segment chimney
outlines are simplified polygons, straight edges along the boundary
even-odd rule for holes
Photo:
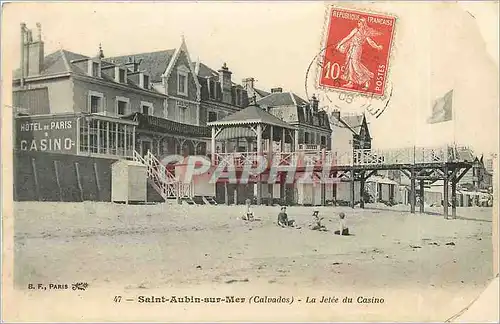
[[[313,94],[312,98],[311,99],[311,104],[313,112],[316,113],[318,112],[319,101],[315,95]]]
[[[25,53],[26,33],[26,25],[25,23],[21,23],[21,54],[20,69],[21,73],[20,78],[20,83],[21,87],[24,86],[25,68],[26,59],[25,57]]]
[[[21,24],[22,32],[23,46],[22,51],[23,57],[22,59],[24,68],[22,69],[25,77],[28,76],[39,75],[42,70],[43,66],[44,56],[44,44],[42,40],[41,31],[41,23],[36,24],[38,32],[36,41],[33,41],[32,32],[31,30],[26,29],[25,24]]]
[[[222,94],[222,98],[223,102],[227,103],[231,103],[232,101],[232,83],[231,78],[232,72],[230,72],[228,68],[226,63],[224,63],[222,67],[218,70],[219,74],[219,81],[221,85]]]
[[[340,120],[340,110],[334,109],[331,114],[331,116],[338,120]]]
[[[253,77],[249,77],[242,80],[242,85],[244,89],[248,91],[248,92],[253,90],[254,88],[255,79]]]
[[[280,87],[275,87],[277,88],[272,88],[271,91],[271,93],[282,93],[283,89]]]
[[[105,57],[103,51],[101,42],[99,45],[98,58],[101,60]]]

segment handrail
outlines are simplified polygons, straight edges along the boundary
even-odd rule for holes
[[[192,198],[194,195],[194,189],[191,183],[184,183],[176,179],[172,172],[165,167],[150,151],[143,157],[138,152],[133,151],[133,160],[147,166],[147,175],[150,182],[157,191],[164,199],[173,198]]]
[[[308,165],[318,164],[343,166],[362,165],[410,164],[433,163],[442,163],[456,161],[458,160],[458,151],[465,148],[450,146],[426,147],[419,147],[415,146],[395,149],[357,149],[349,151],[317,151],[302,150],[294,152],[274,152],[272,165],[277,166]],[[255,163],[258,161],[256,152],[237,152],[233,153],[215,153],[215,165],[223,163],[228,166],[237,166],[241,167],[246,163]],[[268,152],[263,152],[262,156],[268,158]]]

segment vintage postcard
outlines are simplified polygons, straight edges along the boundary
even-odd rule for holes
[[[2,319],[7,322],[220,322],[288,322],[403,321],[440,322],[498,321],[498,123],[499,117],[498,2],[221,2],[36,2],[2,3]]]

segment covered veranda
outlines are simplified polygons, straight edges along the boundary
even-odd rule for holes
[[[255,105],[252,105],[221,120],[208,123],[211,128],[211,159],[213,165],[223,165],[227,167],[232,167],[236,170],[241,170],[246,165],[255,168],[259,162],[276,163],[280,165],[293,165],[294,153],[298,148],[298,130],[294,127]],[[256,191],[257,204],[261,204],[262,194],[262,184],[259,174],[257,182]],[[280,198],[284,197],[284,183],[275,184],[280,187]],[[223,142],[224,152],[218,152],[217,147],[217,142]],[[268,184],[271,198],[273,199],[274,184]],[[225,199],[228,204],[228,189],[227,182],[225,182]],[[240,151],[241,147],[246,147],[246,151]],[[240,141],[244,141],[245,145],[240,146]],[[232,150],[230,143],[234,144]],[[238,190],[234,188],[235,194]]]
[[[259,160],[258,156],[263,156],[269,161],[276,157],[286,160],[287,156],[298,149],[297,145],[298,131],[295,127],[283,121],[257,106],[252,105],[221,120],[208,123],[207,125],[211,128],[211,156],[212,164],[217,165],[221,163],[237,167],[242,167],[248,163],[254,164]],[[217,149],[216,142],[223,142],[223,152]],[[242,152],[239,150],[241,141],[245,143],[246,151]],[[229,143],[233,143],[233,149]]]

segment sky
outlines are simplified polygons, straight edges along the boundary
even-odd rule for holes
[[[96,55],[101,42],[106,57],[174,48],[178,47],[184,35],[192,61],[200,60],[216,70],[225,62],[233,74],[233,81],[238,82],[247,77],[255,77],[257,87],[267,90],[273,87],[280,87],[306,98],[306,78],[308,94],[316,93],[322,101],[321,107],[339,105],[342,113],[361,112],[360,106],[366,101],[361,97],[349,104],[339,99],[339,94],[315,90],[315,70],[306,76],[306,69],[320,49],[325,25],[326,4],[322,2],[275,2],[232,3],[214,2],[192,3],[169,2],[155,3],[16,3],[4,5],[2,32],[3,73],[6,79],[10,71],[19,65],[19,23],[24,22],[36,32],[35,22],[41,22],[46,54],[62,48],[86,55]],[[497,152],[498,143],[498,3],[363,2],[350,3],[342,2],[336,6],[369,10],[396,15],[398,19],[389,68],[389,80],[393,88],[393,94],[385,112],[378,119],[369,117],[373,146],[381,148],[440,145],[453,142],[474,147],[477,153]],[[454,88],[453,109],[454,121],[441,124],[427,125],[426,120],[430,114],[433,101]],[[374,106],[382,104],[372,100]]]

